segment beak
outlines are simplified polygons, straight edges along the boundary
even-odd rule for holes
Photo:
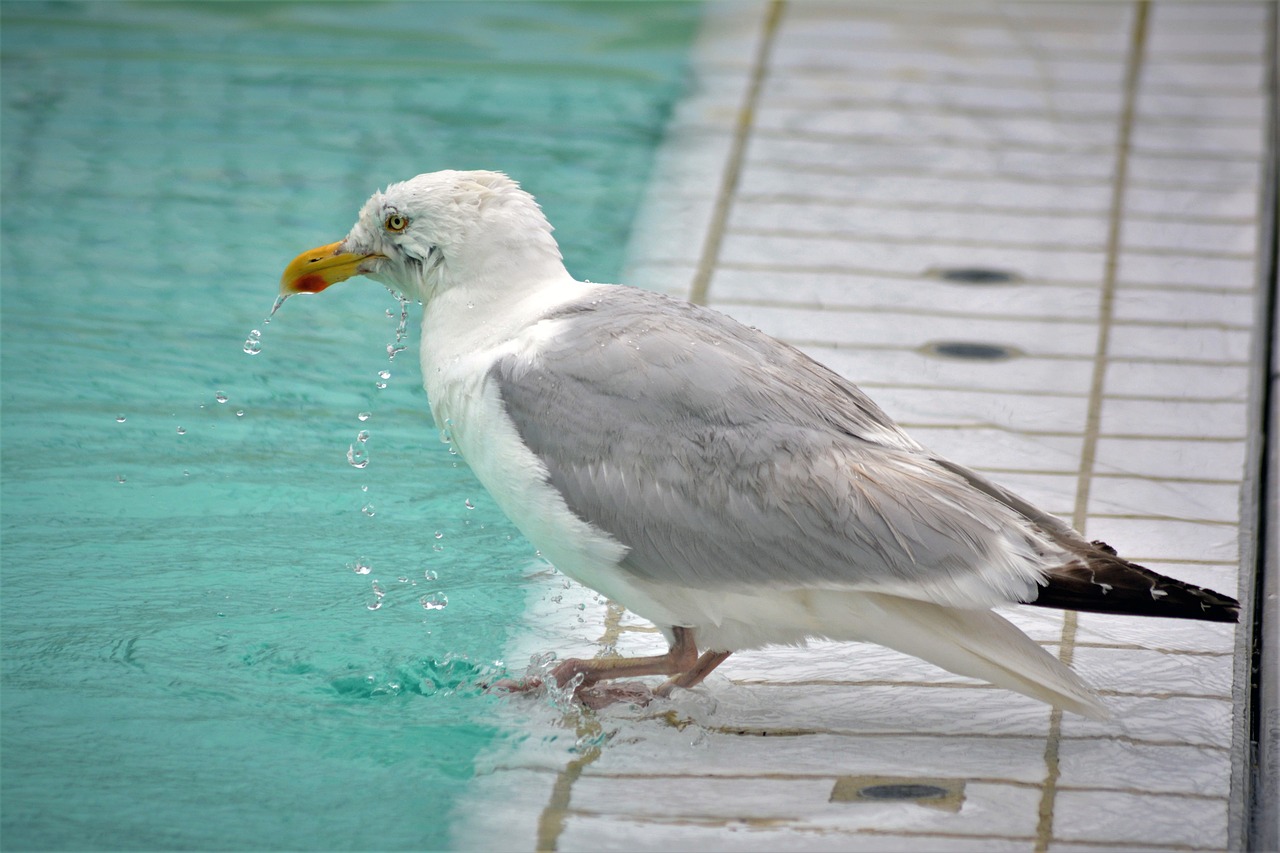
[[[281,281],[281,293],[287,295],[302,293],[317,293],[332,285],[364,272],[359,268],[363,262],[379,255],[342,252],[343,243],[340,241],[304,252],[290,262],[283,273]]]

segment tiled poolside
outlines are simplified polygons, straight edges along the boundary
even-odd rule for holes
[[[1253,595],[1261,416],[1274,192],[1267,191],[1277,6],[1269,3],[714,3],[697,49],[693,90],[674,118],[631,256],[629,281],[706,303],[794,344],[853,379],[926,445],[997,480],[1155,570],[1247,599]],[[532,849],[925,850],[1241,850],[1249,793],[1247,627],[1071,614],[1022,608],[1006,615],[1093,682],[1117,714],[1109,723],[1089,722],[873,646],[828,643],[734,655],[702,688],[648,708],[582,713],[513,701],[513,722],[530,713],[541,732],[559,715],[581,748],[568,765],[547,759],[536,737],[488,756],[458,846]],[[554,647],[562,656],[646,652],[666,647],[651,627],[557,576],[544,576],[533,596],[535,630],[509,660]]]

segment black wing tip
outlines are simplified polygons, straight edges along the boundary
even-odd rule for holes
[[[1028,603],[1036,606],[1089,612],[1185,619],[1236,624],[1239,620],[1239,602],[1229,596],[1163,575],[1117,556],[1115,549],[1101,541],[1094,541],[1088,550],[1081,553],[1081,560],[1052,570],[1046,574],[1046,585],[1040,588],[1036,600]]]

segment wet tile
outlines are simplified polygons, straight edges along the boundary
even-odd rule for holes
[[[785,822],[718,821],[707,824],[676,820],[668,821],[634,820],[575,815],[569,818],[557,849],[566,851],[637,850],[671,851],[685,849],[751,851],[787,853],[791,851],[839,851],[875,853],[918,853],[924,844],[935,850],[958,853],[992,851],[1028,851],[1031,843],[1029,839],[1006,839],[983,836],[966,837],[919,835],[897,835],[876,829],[863,832],[843,827],[796,825]]]
[[[1143,359],[1164,360],[1175,363],[1182,361],[1207,362],[1219,362],[1235,365],[1246,363],[1252,355],[1252,331],[1209,327],[1189,327],[1166,326],[1162,327],[1115,327],[1111,335],[1108,356],[1117,359]]]
[[[840,240],[749,235],[729,233],[722,245],[722,262],[733,264],[796,264],[799,268],[812,267],[918,275],[939,268],[980,266],[1014,270],[1025,277],[1057,281],[1096,281],[1102,278],[1105,256],[1101,251],[1004,248],[1000,247],[939,245],[926,243],[886,243],[873,240]]]
[[[1251,255],[1256,252],[1258,243],[1258,227],[1251,221],[1238,224],[1223,224],[1196,222],[1156,221],[1127,218],[1122,223],[1121,238],[1122,246],[1126,249],[1145,250],[1149,249],[1170,250],[1192,254],[1199,252],[1215,254],[1236,253]]]
[[[1107,399],[1102,404],[1100,428],[1101,434],[1112,436],[1120,435],[1201,438],[1223,438],[1241,440],[1245,438],[1249,428],[1247,404],[1240,402],[1202,402],[1191,400],[1141,400]]]
[[[1189,189],[1204,187],[1226,191],[1255,190],[1260,185],[1262,174],[1260,162],[1248,159],[1221,159],[1201,157],[1180,157],[1167,154],[1154,155],[1135,150],[1128,160],[1128,176],[1134,185],[1146,187],[1167,187]]]
[[[734,229],[771,230],[841,236],[928,239],[962,241],[988,241],[1009,244],[1096,247],[1104,245],[1107,237],[1107,222],[1101,215],[1038,215],[1028,212],[1006,213],[972,210],[934,210],[907,208],[899,210],[883,207],[860,207],[855,203],[838,208],[804,201],[776,202],[742,200],[735,206],[730,225]]]
[[[748,149],[748,164],[787,164],[804,167],[810,173],[815,173],[814,164],[822,164],[819,173],[880,174],[891,172],[908,176],[962,177],[975,181],[995,181],[1003,183],[1012,178],[1060,187],[1069,200],[1074,194],[1069,188],[1082,182],[1093,184],[1110,196],[1109,182],[1114,168],[1112,158],[1098,157],[1095,152],[1001,150],[951,146],[942,143],[918,140],[905,140],[887,144],[881,141],[795,139],[779,134],[760,134],[753,137]],[[749,182],[743,188],[749,190]]]
[[[1234,660],[1227,656],[1180,654],[1154,650],[1078,647],[1073,650],[1073,667],[1100,689],[1140,694],[1167,694],[1177,693],[1214,697],[1229,710],[1234,674]],[[1159,705],[1143,706],[1122,702],[1117,698],[1112,703],[1113,709],[1122,719],[1124,733],[1133,737],[1157,740],[1169,734],[1171,728],[1186,737],[1187,726],[1175,719],[1170,725],[1169,714],[1185,712],[1197,735],[1196,742],[1228,746],[1230,738],[1231,725],[1219,728],[1211,724],[1221,720],[1222,710],[1208,704],[1163,706]],[[1070,735],[1097,733],[1096,724],[1072,718],[1069,731],[1064,721],[1064,732]],[[1144,728],[1137,728],[1126,723],[1127,719],[1141,719]],[[1151,729],[1153,725],[1163,726],[1163,732]]]
[[[1132,218],[1156,216],[1165,217],[1185,217],[1189,219],[1230,219],[1255,222],[1258,212],[1259,199],[1255,187],[1243,186],[1235,188],[1197,187],[1189,188],[1134,185],[1126,189],[1124,199],[1126,213]]]
[[[1217,324],[1238,330],[1252,328],[1257,299],[1250,293],[1222,292],[1203,292],[1188,290],[1171,290],[1137,289],[1120,286],[1114,295],[1113,307],[1117,334],[1125,333],[1131,325],[1140,326],[1144,323],[1185,323],[1188,327]]]
[[[1091,482],[1089,511],[1094,515],[1117,514],[1165,515],[1174,518],[1209,520],[1236,523],[1239,519],[1240,485],[1233,483],[1207,483],[1162,481],[1129,477],[1094,477]]]
[[[1131,250],[1122,252],[1119,256],[1117,278],[1122,284],[1141,284],[1165,287],[1188,286],[1207,289],[1220,287],[1240,291],[1251,290],[1256,286],[1257,265],[1252,258],[1227,258],[1187,255],[1173,255],[1158,253],[1146,253]]]
[[[1195,698],[1184,696],[1160,696],[1106,695],[1105,701],[1115,718],[1105,721],[1095,721],[1073,715],[1063,715],[1062,733],[1065,738],[1099,737],[1122,737],[1151,742],[1175,742],[1207,747],[1218,747],[1225,751],[1230,750],[1233,727],[1233,708],[1229,693],[1225,698]],[[1111,689],[1110,671],[1125,657],[1124,649],[1087,657],[1080,668],[1094,686],[1104,690]],[[1167,692],[1194,691],[1198,685],[1173,679],[1174,672],[1167,669],[1162,673],[1151,672],[1141,684],[1150,692],[1157,692],[1163,687]],[[1228,680],[1231,667],[1226,666]],[[1160,675],[1168,681],[1162,685]]]
[[[1054,836],[1065,841],[1090,841],[1102,845],[1124,843],[1167,847],[1171,845],[1210,849],[1224,849],[1227,841],[1227,805],[1226,800],[1160,796],[1112,792],[1063,791],[1058,794],[1055,805]],[[1060,847],[1055,843],[1050,849],[1057,851]]]
[[[1056,395],[1080,396],[1087,393],[1091,372],[1087,363],[1067,360],[1022,358],[1003,362],[975,362],[926,356],[914,351],[833,349],[828,347],[807,346],[802,348],[811,356],[859,384],[874,398],[875,388],[886,384],[912,387],[986,390],[1009,393],[1022,392],[1035,395],[1049,389]]]
[[[1105,644],[1126,644],[1194,652],[1210,652],[1229,655],[1234,651],[1237,626],[1233,624],[1201,622],[1176,619],[1147,618],[1088,613],[1080,613],[1078,617],[1077,639],[1082,642]],[[1164,574],[1220,590],[1218,585],[1196,577],[1196,573],[1185,571],[1186,566],[1164,571],[1153,562],[1149,566]],[[1226,594],[1232,594],[1235,590],[1221,589]]]
[[[1266,135],[1262,126],[1230,124],[1215,125],[1193,124],[1166,124],[1137,121],[1133,129],[1131,139],[1135,150],[1147,153],[1174,153],[1186,156],[1198,154],[1214,157],[1261,157],[1265,151]]]
[[[977,783],[966,784],[965,800],[958,814],[911,803],[829,803],[833,779],[731,779],[711,777],[606,778],[584,775],[575,786],[571,807],[573,817],[610,817],[662,821],[684,820],[703,825],[730,822],[742,824],[771,823],[853,832],[860,831],[964,834],[1001,835],[1028,838],[1034,835],[1039,794],[1034,789]]]
[[[662,755],[661,772],[675,774],[745,775],[792,774],[835,776],[846,775],[878,775],[997,779],[1039,785],[1045,774],[1043,738],[1028,737],[989,737],[898,735],[852,735],[820,734],[777,737],[720,733],[696,725],[678,729],[651,719],[633,722],[618,722],[618,732],[599,760],[586,769],[589,774],[653,773],[655,755]]]
[[[938,454],[967,466],[982,469],[1011,469],[1023,471],[1066,471],[1077,467],[1083,439],[1069,436],[1021,435],[986,429],[946,430],[918,426],[911,431],[914,437]]]
[[[810,308],[871,312],[886,309],[912,313],[975,314],[991,317],[1092,320],[1098,315],[1099,291],[1086,287],[1057,286],[1039,283],[981,286],[958,284],[934,277],[910,278],[827,272],[737,269],[720,269],[712,279],[712,297],[730,311],[734,302],[764,301]]]
[[[1149,560],[1194,560],[1224,563],[1234,561],[1238,555],[1238,530],[1234,525],[1228,524],[1159,519],[1134,519],[1090,516],[1086,533],[1092,538],[1100,538],[1110,543],[1134,560],[1141,562]]]
[[[1245,457],[1245,442],[1194,442],[1176,439],[1128,438],[1103,437],[1098,440],[1095,472],[1111,475],[1184,479],[1200,479],[1232,482],[1242,476]]]
[[[1006,347],[1014,354],[1022,353],[1032,357],[1074,356],[1080,358],[1092,356],[1096,349],[1096,332],[1089,324],[1056,322],[1044,320],[932,316],[925,314],[860,313],[743,305],[734,305],[729,312],[738,319],[783,340],[851,347],[890,347],[917,348],[936,341],[966,341]]]
[[[1248,400],[1249,371],[1245,367],[1128,361],[1112,359],[1108,364],[1105,376],[1105,393],[1110,397],[1162,398],[1243,401]],[[1230,472],[1224,476],[1236,477],[1236,472]]]
[[[1013,431],[1043,431],[1084,433],[1087,398],[1049,397],[1010,399],[1010,395],[967,391],[886,387],[877,389],[873,398],[887,413],[910,431],[919,426],[957,426],[975,428],[993,426]]]
[[[1121,740],[1064,738],[1060,745],[1059,764],[1061,773],[1059,783],[1065,787],[1090,787],[1117,788],[1143,792],[1183,793],[1226,797],[1229,791],[1230,751],[1214,747],[1138,744]]]

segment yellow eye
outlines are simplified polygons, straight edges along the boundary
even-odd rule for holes
[[[405,216],[398,213],[392,213],[387,216],[384,222],[385,228],[389,231],[398,233],[403,231],[409,226],[409,219]]]

